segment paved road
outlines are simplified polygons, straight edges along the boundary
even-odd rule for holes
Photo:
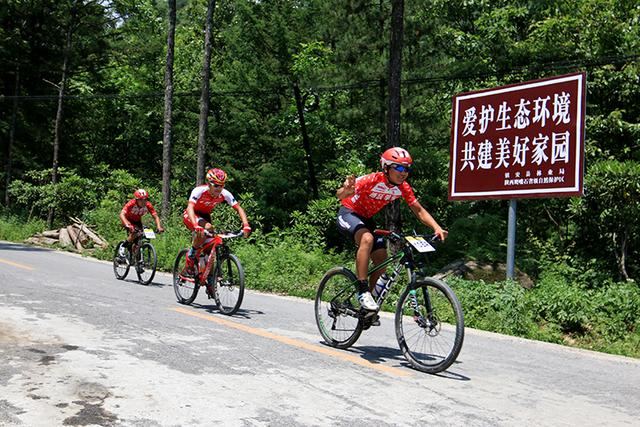
[[[312,302],[248,291],[240,313],[233,317],[221,316],[202,294],[191,308],[176,304],[169,275],[159,274],[150,286],[114,279],[110,263],[0,241],[0,425],[50,426],[55,425],[91,425],[170,426],[203,425],[245,426],[374,425],[555,426],[640,425],[640,361],[467,329],[464,346],[457,362],[443,375],[428,375],[410,369],[397,348],[391,316],[382,316],[382,325],[365,333],[351,350],[339,351],[323,346],[315,326]]]

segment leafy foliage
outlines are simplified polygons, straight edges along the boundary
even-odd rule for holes
[[[585,196],[574,203],[572,207],[577,217],[579,244],[580,250],[587,254],[595,254],[604,247],[606,253],[611,254],[617,265],[620,276],[626,279],[635,276],[640,267],[637,263],[640,253],[639,249],[640,239],[640,226],[636,220],[640,214],[640,165],[636,162],[603,161],[592,166],[586,180],[587,191]],[[628,274],[626,261],[630,267]]]

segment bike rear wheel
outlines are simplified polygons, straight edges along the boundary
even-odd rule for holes
[[[194,301],[198,294],[199,286],[193,276],[194,275],[187,274],[186,264],[186,260],[188,249],[183,249],[178,254],[174,262],[173,275],[173,288],[179,303],[189,305]]]
[[[231,315],[237,312],[241,305],[243,299],[245,284],[243,268],[238,258],[232,254],[225,254],[218,260],[219,266],[214,277],[214,297],[219,309],[221,313]]]
[[[400,348],[406,358],[414,368],[427,373],[437,373],[445,370],[456,360],[462,347],[464,336],[464,318],[461,306],[456,296],[446,283],[432,278],[426,278],[416,283],[413,293],[410,287],[404,290],[397,304],[395,320],[396,334]]]
[[[125,256],[120,256],[119,252],[121,247],[125,244],[125,241],[120,241],[116,246],[113,261],[113,268],[115,276],[118,280],[123,280],[127,275],[129,271],[130,267],[130,254],[129,249],[125,247]]]
[[[359,312],[359,305],[357,301],[354,283],[357,279],[351,271],[343,267],[336,267],[326,272],[318,287],[315,302],[315,313],[317,326],[323,338],[327,344],[333,347],[344,349],[349,347],[355,343],[363,331],[363,322]]]
[[[144,285],[150,284],[155,276],[157,264],[157,255],[155,249],[151,243],[144,243],[139,249],[138,259],[137,261],[136,270],[139,282]]]

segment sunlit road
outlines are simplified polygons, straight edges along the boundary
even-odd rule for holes
[[[303,426],[312,425],[370,426],[391,425],[458,425],[462,426],[529,425],[622,425],[637,426],[640,419],[640,361],[466,329],[465,344],[457,362],[443,375],[428,375],[410,369],[398,349],[391,316],[382,316],[382,326],[368,330],[350,350],[336,350],[323,345],[315,325],[312,302],[248,291],[239,314],[232,317],[221,315],[202,292],[192,307],[177,304],[168,274],[158,274],[150,287],[132,281],[115,280],[110,263],[0,241],[0,425],[50,426],[71,425],[189,426],[194,425],[256,426],[271,425]]]

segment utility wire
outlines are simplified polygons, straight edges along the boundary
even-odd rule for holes
[[[555,61],[537,64],[531,64],[504,70],[496,70],[473,73],[465,71],[457,73],[438,75],[429,77],[404,79],[400,86],[419,85],[427,85],[442,82],[474,80],[489,77],[504,77],[521,73],[526,73],[587,68],[595,68],[607,65],[616,65],[637,62],[640,58],[640,53],[631,55],[613,55],[594,58],[590,60],[577,60]],[[95,94],[65,95],[63,99],[151,99],[164,97],[164,92],[157,92],[126,94]],[[260,90],[244,90],[214,91],[210,93],[212,97],[236,97],[261,95],[265,96],[281,94],[290,88],[286,85],[282,85]],[[362,89],[373,87],[378,87],[380,83],[379,79],[370,79],[357,82],[330,86],[309,86],[305,88],[315,93],[326,92],[333,92]],[[22,101],[57,100],[59,95],[0,95],[0,101],[17,99]],[[200,97],[200,91],[194,91],[175,92],[174,97]]]

